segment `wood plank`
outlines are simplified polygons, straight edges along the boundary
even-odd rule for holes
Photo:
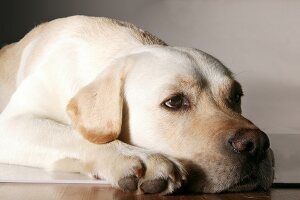
[[[7,183],[0,183],[0,200],[42,200],[92,200],[108,200],[112,199],[117,200],[125,200],[129,199],[138,200],[209,200],[247,200],[251,199],[268,200],[300,200],[300,189],[273,189],[269,192],[259,192],[237,193],[209,194],[181,194],[165,196],[155,195],[137,195],[130,193],[126,193],[108,186],[104,186],[85,184],[29,184]]]

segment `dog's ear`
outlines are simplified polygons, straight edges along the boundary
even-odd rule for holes
[[[77,94],[70,100],[67,106],[67,111],[72,121],[74,127],[88,140],[93,143],[101,144],[110,142],[118,138],[121,130],[122,120],[122,113],[124,93],[123,90],[125,78],[130,67],[129,61],[123,61],[116,62],[116,63],[108,67],[96,77],[94,81],[79,90]]]

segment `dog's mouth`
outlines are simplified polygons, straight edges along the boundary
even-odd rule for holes
[[[259,187],[258,182],[257,176],[253,174],[249,174],[249,175],[244,176],[239,182],[231,186],[227,191],[230,192],[235,192],[248,191],[257,189]]]
[[[265,169],[264,167],[262,172],[260,168],[253,168],[245,175],[240,178],[238,182],[229,187],[226,191],[229,192],[239,192],[243,191],[262,190],[266,191],[271,187],[274,177],[274,156],[272,151],[270,148],[269,154],[270,152],[269,156],[271,164],[269,166],[265,164]],[[267,159],[263,161],[268,161],[268,159]]]

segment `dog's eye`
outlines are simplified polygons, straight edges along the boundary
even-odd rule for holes
[[[236,106],[240,106],[241,102],[241,97],[243,96],[243,92],[240,84],[239,83],[235,81],[232,87],[232,91],[231,91],[229,100],[231,105]]]
[[[236,94],[234,97],[234,99],[233,99],[236,104],[239,104],[241,101],[241,95],[240,94]]]
[[[184,108],[188,108],[190,106],[190,102],[189,102],[188,98],[181,94],[177,94],[179,95],[174,96],[167,100],[163,102],[163,105],[167,108],[171,109],[176,110]]]
[[[237,105],[241,103],[241,100],[242,94],[237,93],[236,95],[235,93],[231,99],[231,100],[234,104],[238,104]]]

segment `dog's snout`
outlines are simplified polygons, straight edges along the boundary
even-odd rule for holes
[[[258,129],[240,129],[227,141],[230,145],[230,147],[234,152],[239,153],[245,153],[249,154],[253,156],[264,153],[270,146],[270,144],[268,136],[263,132]]]

